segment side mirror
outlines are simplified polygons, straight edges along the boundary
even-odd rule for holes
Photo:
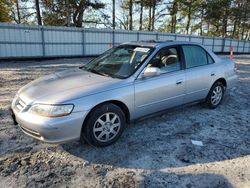
[[[161,74],[161,70],[159,68],[155,67],[146,67],[144,70],[144,71],[141,76],[141,78],[151,77],[160,75]]]

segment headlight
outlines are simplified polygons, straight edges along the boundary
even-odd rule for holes
[[[55,105],[39,104],[35,104],[30,107],[29,112],[43,116],[50,117],[56,117],[69,115],[72,111],[74,107],[74,105],[73,104],[59,105]]]

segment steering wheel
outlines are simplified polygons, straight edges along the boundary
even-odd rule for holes
[[[169,60],[174,59],[173,62],[176,62],[177,58],[177,56],[175,55],[169,55],[167,56],[163,56],[161,59],[162,64],[164,64],[164,66],[168,66],[168,65],[173,63],[168,63],[172,61]]]

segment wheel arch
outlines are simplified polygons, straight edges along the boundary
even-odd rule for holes
[[[210,92],[211,92],[211,88],[213,87],[215,83],[220,82],[222,83],[224,87],[224,92],[226,90],[227,84],[226,79],[222,77],[218,78],[218,79],[214,81],[209,90],[209,93],[208,91],[206,98],[205,99],[206,101],[208,97]]]
[[[222,77],[218,79],[213,83],[213,85],[217,82],[221,82],[225,88],[227,87],[227,83],[225,78]]]
[[[97,108],[97,107],[102,105],[105,104],[110,103],[108,104],[113,104],[121,108],[122,111],[124,112],[126,120],[126,123],[130,123],[130,112],[127,106],[122,102],[118,100],[107,100],[109,101],[105,101],[98,104],[93,107],[92,108],[88,113],[85,118],[83,123],[83,127],[84,125],[86,122],[86,121],[95,108]]]

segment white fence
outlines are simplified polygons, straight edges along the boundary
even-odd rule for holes
[[[118,30],[96,29],[73,28],[63,27],[41,26],[35,26],[23,25],[0,23],[0,59],[11,58],[44,57],[88,56],[100,54],[111,47],[119,44],[123,42],[143,40],[166,40],[189,41],[201,43],[216,52],[229,52],[230,46],[234,47],[234,51],[240,53],[250,53],[250,41],[243,41],[239,40],[215,37],[208,37],[189,35],[185,35],[165,33],[155,32],[136,31]]]

